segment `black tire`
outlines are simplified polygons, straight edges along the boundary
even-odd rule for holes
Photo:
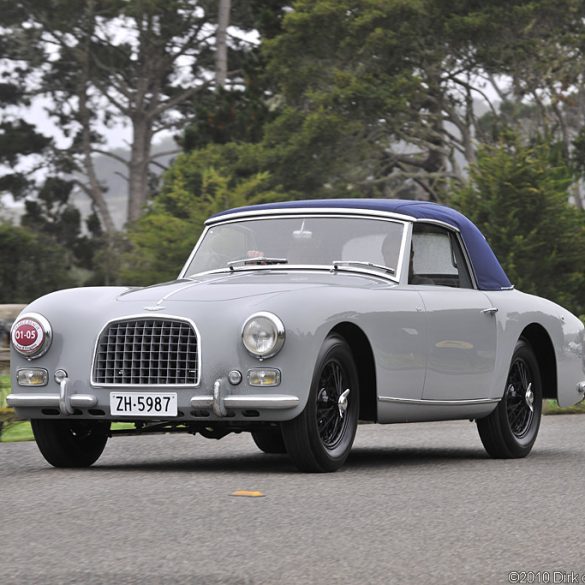
[[[68,420],[52,420],[32,419],[31,424],[36,443],[45,459],[54,467],[71,468],[89,467],[99,458],[103,451],[109,436],[109,422],[104,421]]]
[[[265,453],[270,454],[282,454],[286,453],[286,449],[280,429],[276,429],[270,430],[255,431],[251,433],[254,442],[259,449]]]
[[[357,369],[350,348],[343,338],[332,334],[325,340],[317,358],[307,403],[302,413],[291,421],[282,423],[282,433],[287,452],[299,470],[307,472],[334,472],[343,465],[351,450],[357,428],[359,412],[359,389]],[[349,389],[346,401],[339,404],[340,396]]]
[[[481,440],[488,454],[494,458],[522,458],[530,453],[538,434],[542,411],[542,385],[538,363],[530,346],[525,340],[520,339],[517,343],[513,354],[503,396],[496,409],[487,417],[476,421]]]

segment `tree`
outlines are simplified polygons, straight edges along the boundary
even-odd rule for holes
[[[501,133],[506,133],[510,128],[528,141],[545,141],[559,144],[564,161],[583,177],[582,137],[585,132],[585,51],[585,4],[579,0],[532,0],[520,2],[487,2],[474,16],[474,47],[476,58],[483,70],[485,79],[500,101],[498,109],[493,108],[488,119],[483,120],[479,135],[483,141],[498,140]],[[572,200],[582,210],[585,205],[585,196],[579,182],[574,182],[570,192]]]
[[[21,227],[0,223],[0,248],[2,252],[2,261],[0,265],[0,303],[27,303],[42,295],[74,284],[69,272],[70,266],[66,262],[67,254],[65,249],[46,236]]]
[[[214,0],[55,0],[49,3],[44,0],[3,0],[0,5],[6,40],[7,56],[12,62],[11,75],[25,84],[29,95],[50,97],[53,105],[49,112],[70,139],[69,145],[60,151],[60,160],[84,175],[77,185],[91,197],[106,232],[113,233],[115,229],[103,187],[95,171],[93,155],[100,153],[116,158],[128,168],[128,219],[133,222],[140,216],[147,201],[149,170],[157,162],[151,151],[151,143],[159,133],[183,125],[179,108],[213,83],[214,58],[218,3]],[[105,151],[101,145],[100,127],[128,124],[132,130],[130,158],[126,160]],[[244,50],[245,43],[231,43],[232,48]],[[227,31],[224,9],[222,27]]]
[[[26,172],[16,170],[22,158],[32,155],[39,156],[45,156],[52,143],[51,138],[40,134],[33,125],[18,117],[16,113],[18,106],[26,102],[22,88],[14,83],[0,83],[0,107],[3,113],[0,125],[0,164],[5,165],[11,169],[0,176],[0,192],[12,192],[16,198],[23,197],[35,182],[30,176],[34,174],[35,166]]]
[[[270,72],[278,81],[283,103],[281,115],[267,128],[265,144],[274,154],[275,175],[282,176],[285,187],[295,184],[305,193],[375,195],[399,194],[412,196],[416,190],[422,190],[432,199],[440,199],[448,181],[454,178],[462,181],[461,158],[472,160],[475,152],[472,123],[474,97],[481,97],[481,89],[469,82],[474,73],[464,21],[471,9],[472,2],[447,3],[431,0],[406,3],[400,0],[372,0],[352,1],[298,1],[284,20],[283,33],[266,43]]]
[[[495,146],[484,146],[479,153],[477,163],[472,166],[469,184],[454,195],[450,203],[458,208],[480,227],[511,280],[519,290],[548,298],[568,308],[577,314],[585,313],[585,300],[581,292],[585,289],[585,212],[568,204],[568,190],[571,180],[571,174],[559,153],[545,144],[525,146],[516,138],[509,138]]]
[[[282,33],[264,42],[264,55],[268,62],[268,72],[278,85],[272,104],[279,104],[279,115],[266,126],[263,142],[265,165],[288,191],[295,190],[307,195],[337,196],[341,194],[423,196],[434,200],[447,199],[451,182],[465,182],[467,165],[475,161],[480,130],[478,104],[499,114],[491,94],[502,90],[498,81],[514,72],[515,87],[529,83],[524,66],[533,52],[534,80],[545,70],[547,50],[558,58],[541,85],[521,95],[532,98],[566,80],[565,69],[554,75],[557,62],[568,66],[571,53],[577,51],[575,30],[583,27],[584,5],[576,0],[530,0],[479,2],[475,0],[419,0],[411,3],[400,0],[298,0],[283,20]],[[562,132],[556,130],[555,139],[563,140]]]

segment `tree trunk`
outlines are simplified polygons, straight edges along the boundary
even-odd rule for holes
[[[147,201],[148,191],[149,164],[150,160],[152,136],[152,126],[147,116],[143,114],[136,114],[133,118],[133,135],[130,161],[129,166],[128,205],[128,223],[132,223],[139,219],[142,214]]]
[[[216,86],[223,88],[226,82],[227,76],[228,61],[227,54],[227,30],[230,20],[231,0],[219,0],[218,17],[218,23],[216,37],[216,58],[215,62],[216,68]]]
[[[86,34],[83,40],[83,50],[81,54],[82,73],[77,92],[79,112],[79,119],[82,129],[82,143],[83,165],[89,184],[82,187],[92,200],[105,232],[110,236],[116,231],[105,197],[104,191],[97,177],[94,164],[92,147],[91,114],[88,103],[89,99],[88,92],[88,87],[90,80],[90,61],[91,57],[90,40],[93,29],[95,14],[95,2],[90,0],[87,5],[85,17]]]

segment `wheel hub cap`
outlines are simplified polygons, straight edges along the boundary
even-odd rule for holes
[[[348,397],[350,393],[350,389],[346,389],[339,397],[338,402],[338,407],[340,416],[342,419],[344,415],[347,410],[348,406]]]
[[[532,383],[529,383],[528,387],[526,391],[525,398],[526,403],[531,412],[534,412],[534,394],[532,390]]]

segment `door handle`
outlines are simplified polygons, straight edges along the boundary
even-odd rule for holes
[[[490,307],[490,308],[483,309],[481,312],[484,314],[494,314],[498,312],[498,308],[494,307]]]

